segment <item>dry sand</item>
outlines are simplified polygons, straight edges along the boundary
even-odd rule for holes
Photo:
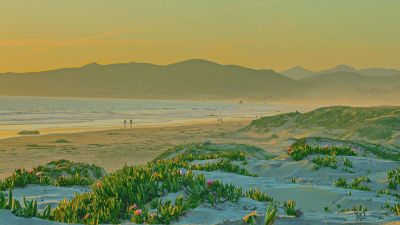
[[[20,166],[29,168],[58,159],[67,159],[82,162],[96,163],[110,172],[120,168],[125,164],[131,165],[147,162],[165,150],[173,146],[186,143],[209,141],[217,143],[243,143],[261,147],[268,151],[281,156],[272,160],[249,160],[247,167],[250,171],[258,173],[260,177],[245,177],[240,175],[217,172],[202,172],[207,178],[218,179],[245,189],[257,187],[265,191],[280,202],[290,199],[296,200],[299,206],[304,212],[304,216],[298,219],[282,217],[285,213],[280,209],[280,218],[276,224],[383,224],[387,222],[398,224],[398,218],[391,213],[389,209],[383,207],[387,201],[394,205],[395,199],[391,196],[385,196],[377,197],[375,192],[366,192],[351,190],[352,194],[348,196],[348,190],[334,187],[333,181],[340,177],[352,178],[363,175],[372,178],[371,188],[376,191],[386,186],[385,171],[400,166],[399,162],[361,157],[348,157],[353,161],[355,174],[348,173],[338,169],[323,168],[317,171],[312,169],[312,162],[305,160],[296,162],[284,156],[285,148],[292,142],[285,137],[273,139],[265,135],[249,134],[234,132],[251,122],[247,120],[221,123],[207,122],[191,124],[172,124],[161,127],[154,127],[97,131],[61,134],[52,134],[36,136],[28,136],[4,139],[0,140],[0,177],[4,177]],[[178,224],[216,223],[229,219],[231,224],[242,224],[241,217],[254,209],[249,206],[256,207],[257,212],[263,214],[267,204],[256,203],[249,199],[242,199],[236,204],[225,204],[217,208],[212,208],[206,204],[190,212],[181,218]],[[45,187],[48,193],[44,193],[42,187],[29,185],[28,188],[14,190],[17,195],[26,195],[33,199],[39,198],[42,202],[54,203],[64,196],[70,198],[73,191],[86,191],[64,188]],[[8,211],[0,210],[0,225],[29,224],[59,224],[46,221],[41,221],[35,218],[29,219],[18,218],[12,215]],[[361,204],[367,206],[368,212],[363,221],[358,223],[353,214],[337,213],[343,209],[350,208]],[[300,183],[292,183],[291,178],[300,179]],[[324,212],[324,207],[328,207],[330,212]]]
[[[75,128],[68,130],[58,130],[52,132],[66,132],[60,133],[32,136],[22,136],[4,139],[0,139],[0,179],[11,174],[16,168],[23,167],[29,169],[35,166],[45,164],[53,160],[65,159],[82,162],[94,163],[103,167],[109,172],[113,171],[120,168],[126,164],[129,165],[144,163],[151,160],[156,156],[171,147],[184,143],[201,142],[209,140],[215,142],[247,143],[240,139],[230,133],[239,129],[248,124],[251,120],[240,120],[226,121],[219,125],[214,121],[187,121],[182,124],[151,125],[153,127],[131,128],[123,129],[119,128],[96,131],[76,132],[77,131],[86,131]],[[256,145],[263,145],[262,141],[247,140],[247,142]]]

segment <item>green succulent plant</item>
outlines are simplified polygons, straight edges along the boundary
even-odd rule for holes
[[[364,191],[370,191],[371,189],[370,187],[363,184],[364,183],[368,183],[372,181],[367,177],[361,176],[362,177],[358,177],[352,180],[349,184],[345,178],[340,178],[336,180],[335,181],[335,186],[338,187],[349,189],[352,189]]]
[[[264,221],[264,225],[273,225],[277,218],[277,215],[278,211],[277,206],[272,203],[270,203],[266,211]]]
[[[284,205],[283,207],[287,215],[292,216],[299,217],[303,215],[303,212],[299,209],[294,208],[296,207],[296,202],[293,200],[289,200],[285,202],[284,201]]]
[[[343,161],[343,165],[347,167],[352,168],[353,166],[353,164],[351,160],[347,158],[344,158]]]
[[[338,156],[340,155],[345,156],[356,156],[356,152],[351,149],[351,147],[345,146],[327,146],[323,147],[319,146],[312,146],[307,144],[305,140],[306,139],[299,139],[291,145],[288,150],[288,154],[296,161],[301,160],[305,158],[310,155],[321,154],[321,155]]]
[[[338,167],[338,161],[336,157],[337,156],[328,156],[322,157],[318,156],[313,159],[313,163],[319,167],[329,167],[335,169]]]
[[[400,216],[400,204],[395,204],[391,209],[394,213],[395,215]]]
[[[0,195],[0,206],[14,211],[17,215],[27,217],[35,216],[40,218],[69,223],[98,224],[102,223],[117,224],[126,218],[136,223],[161,224],[169,224],[176,220],[189,209],[198,207],[200,204],[208,202],[213,206],[227,201],[236,202],[242,197],[248,197],[260,201],[273,201],[271,197],[257,189],[252,189],[245,192],[231,184],[224,184],[217,180],[207,180],[202,174],[194,175],[193,170],[201,170],[210,171],[219,170],[249,176],[256,176],[238,165],[231,163],[235,161],[246,161],[245,153],[236,150],[224,151],[219,151],[209,154],[194,154],[194,150],[179,154],[172,158],[155,160],[144,165],[136,166],[126,166],[115,172],[103,177],[101,169],[98,171],[95,166],[76,164],[62,160],[51,162],[51,166],[36,167],[31,173],[24,170],[15,172],[14,178],[8,180],[7,186],[26,185],[34,182],[52,184],[61,186],[84,185],[91,185],[91,191],[87,193],[77,194],[70,200],[60,201],[57,207],[52,210],[49,205],[42,213],[38,213],[36,201],[24,201],[24,207],[20,206],[18,201],[12,199],[11,191],[8,199]],[[175,199],[174,203],[170,201],[162,201],[163,196],[176,192],[183,193]],[[219,162],[202,164],[192,163],[196,160],[208,160],[211,159],[219,159]],[[201,148],[212,149],[211,145],[205,145]]]
[[[273,202],[273,198],[271,197],[267,194],[261,191],[260,189],[256,188],[252,188],[248,190],[247,190],[244,195],[246,197],[248,197],[257,201],[266,202]]]

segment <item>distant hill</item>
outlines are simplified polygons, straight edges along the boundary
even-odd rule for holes
[[[400,107],[354,107],[337,106],[333,107],[327,107],[321,108],[305,113],[294,112],[261,118],[253,121],[244,130],[265,133],[278,134],[283,133],[286,135],[295,134],[301,136],[310,136],[333,137],[343,139],[368,141],[387,144],[388,143],[400,146]]]
[[[398,104],[400,100],[400,75],[378,77],[362,75],[345,66],[340,66],[338,70],[352,70],[348,72],[340,71],[313,75],[311,71],[299,67],[285,72],[288,73],[301,72],[301,75],[293,79],[272,70],[259,70],[233,65],[223,65],[210,61],[198,59],[194,59],[167,65],[157,65],[145,63],[128,63],[104,65],[93,63],[77,68],[67,68],[40,72],[24,73],[8,73],[0,74],[0,95],[27,96],[108,98],[176,99],[219,100],[282,101],[333,104]]]
[[[346,65],[339,65],[335,67],[330,69],[329,69],[318,71],[312,71],[299,66],[291,68],[291,69],[285,71],[281,71],[280,73],[286,76],[297,80],[309,78],[313,76],[324,74],[330,74],[344,72],[351,73],[355,73],[366,76],[380,77],[395,76],[400,75],[400,71],[394,69],[376,68],[356,69],[350,66]]]
[[[356,69],[350,66],[346,65],[340,65],[332,69],[320,71],[319,74],[328,73],[344,72],[348,72],[357,73],[366,76],[382,77],[389,76],[393,76],[400,75],[400,71],[398,70],[393,69],[377,68]]]
[[[330,69],[319,71],[318,74],[330,73],[343,72],[350,72],[357,73],[358,71],[358,70],[350,66],[346,65],[339,65],[335,67]]]
[[[301,89],[302,83],[286,77],[271,70],[258,70],[231,65],[223,65],[204,60],[195,59],[164,66],[144,63],[132,63],[105,65],[91,64],[78,68],[71,68],[54,70],[42,72],[13,74],[0,74],[0,95],[37,96],[97,97],[118,98],[172,98],[226,99],[245,98],[249,99],[258,98],[275,99],[295,95],[285,91]]]
[[[297,66],[290,69],[283,71],[279,72],[282,74],[293,79],[298,80],[310,77],[317,74],[317,72],[314,72],[306,69],[300,66]]]
[[[316,88],[325,89],[328,87],[336,88],[337,90],[344,89],[354,88],[363,89],[390,89],[400,87],[400,75],[396,76],[387,76],[381,77],[369,76],[365,76],[358,73],[352,72],[346,72],[338,71],[340,72],[325,73],[306,78],[302,80],[313,84]]]

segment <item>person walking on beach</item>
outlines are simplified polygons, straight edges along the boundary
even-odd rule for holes
[[[130,128],[134,127],[133,126],[133,122],[131,118],[130,123]]]
[[[124,128],[126,128],[127,122],[128,121],[124,120]]]

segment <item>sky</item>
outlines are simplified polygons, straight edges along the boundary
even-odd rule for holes
[[[167,64],[188,59],[199,58],[211,60],[224,64],[235,64],[255,68],[264,68],[282,70],[295,66],[302,66],[314,70],[320,70],[342,64],[348,64],[358,68],[373,67],[400,68],[400,0],[394,0],[156,0],[0,0],[0,72],[18,72],[37,71],[67,67],[76,67],[95,62],[106,64],[125,62],[147,62],[157,64]]]

